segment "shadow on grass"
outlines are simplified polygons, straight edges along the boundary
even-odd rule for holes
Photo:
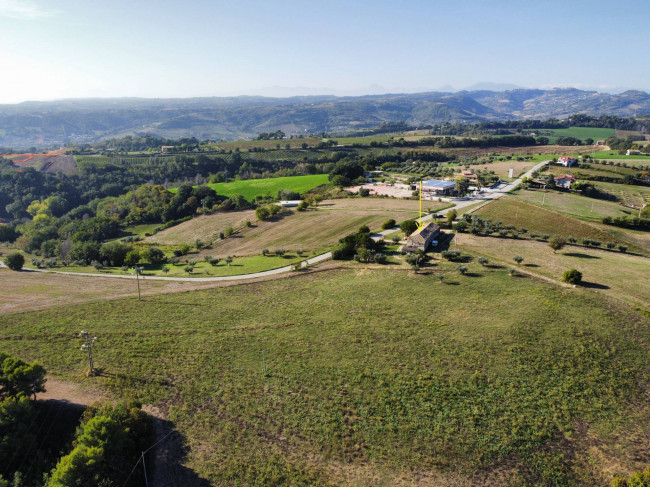
[[[582,258],[591,259],[599,259],[602,257],[582,253],[576,252],[571,252],[567,253],[564,253],[564,255],[572,257]]]
[[[529,267],[534,268],[540,267],[539,265],[530,263],[524,264],[525,267]]]
[[[484,277],[483,274],[481,274],[473,272],[467,272],[463,275],[469,277]]]
[[[485,266],[486,268],[495,269],[504,269],[505,267],[505,266],[493,264],[489,264]]]
[[[200,477],[196,472],[184,465],[186,461],[189,450],[186,439],[181,433],[175,430],[172,423],[160,418],[154,418],[155,439],[158,443],[148,454],[148,463],[153,467],[149,484],[153,486],[180,487],[207,487],[211,485],[207,480]]]
[[[590,282],[586,281],[582,281],[580,285],[581,286],[585,288],[596,289],[610,289],[610,287],[606,285]]]

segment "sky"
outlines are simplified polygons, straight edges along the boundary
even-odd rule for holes
[[[350,95],[460,89],[487,82],[533,88],[572,87],[611,92],[638,89],[650,92],[650,67],[648,23],[650,8],[649,0],[582,0],[542,1],[502,0],[320,1],[137,0],[0,0],[0,103],[90,97],[175,97],[253,95],[283,96],[313,94]]]

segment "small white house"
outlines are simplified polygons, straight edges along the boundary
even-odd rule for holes
[[[570,167],[575,165],[579,162],[576,158],[568,156],[563,156],[558,159],[558,164],[566,167]]]

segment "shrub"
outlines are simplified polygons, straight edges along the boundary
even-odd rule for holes
[[[462,220],[458,222],[455,227],[456,231],[463,233],[467,231],[468,226],[466,221]]]
[[[553,249],[554,253],[556,253],[558,249],[559,250],[560,250],[565,246],[566,242],[564,238],[560,236],[556,235],[549,239],[548,244],[551,249]]]
[[[606,245],[607,248],[610,249],[614,249],[616,247],[616,243],[614,242],[608,242]]]
[[[250,220],[246,220],[245,225],[248,228],[252,226],[252,224]]]
[[[262,255],[265,256],[267,256],[269,254],[269,250],[267,249],[263,249],[262,251]]]
[[[453,261],[461,257],[461,251],[455,250],[451,251],[447,250],[442,252],[441,255],[444,259],[451,261]]]
[[[276,249],[274,252],[275,255],[281,257],[285,255],[286,251],[283,249]]]
[[[185,244],[180,247],[181,255],[186,255],[190,252],[191,248],[188,244]]]
[[[134,250],[129,251],[126,256],[123,263],[130,267],[134,266],[140,261],[141,257],[140,252],[136,249],[132,249]]]
[[[166,258],[164,253],[161,249],[154,247],[148,247],[142,254],[143,258],[152,264],[159,264],[165,262]]]
[[[297,250],[296,252],[299,257],[303,257],[301,256],[305,253],[304,252],[303,250]]]
[[[514,261],[519,265],[523,262],[524,258],[523,257],[519,255],[515,255],[513,258],[513,262]]]
[[[543,240],[548,240],[550,237],[550,235],[548,234],[542,234],[540,238]]]
[[[468,267],[463,265],[458,265],[456,268],[456,269],[460,274],[465,275],[468,269]]]
[[[161,269],[164,274],[167,274],[170,270],[170,268],[168,267],[164,267]]]
[[[477,262],[483,266],[487,266],[489,263],[489,259],[488,259],[485,257],[479,257]]]
[[[217,266],[221,259],[217,258],[210,258],[208,262],[209,262],[211,266]]]
[[[400,237],[398,235],[394,235],[392,238],[392,242],[395,244],[399,243],[400,241]]]
[[[173,253],[175,257],[179,257],[183,255],[180,249],[175,249],[174,248]]]
[[[199,239],[196,239],[195,244],[196,249],[199,250],[203,248],[204,247],[204,243]]]
[[[234,231],[232,227],[233,226],[228,226],[225,231],[225,237],[229,237],[233,235]]]
[[[233,260],[233,258],[229,256],[227,256],[224,260],[227,265],[230,266],[232,264]]]
[[[194,266],[189,264],[184,267],[184,271],[189,274],[193,272],[194,268]]]
[[[384,230],[392,228],[396,226],[396,221],[393,219],[389,219],[382,224],[381,228]]]
[[[310,204],[306,201],[303,201],[299,203],[297,207],[297,211],[305,211],[308,209],[309,205]]]
[[[577,242],[577,238],[576,238],[572,236],[571,236],[567,238],[567,241],[571,244],[575,244]]]
[[[618,248],[621,252],[626,252],[628,249],[629,248],[625,245],[620,244],[619,243]]]
[[[512,268],[509,268],[508,270],[508,274],[511,276],[515,276],[517,273],[516,269]]]
[[[633,473],[630,477],[626,478],[618,476],[615,477],[612,482],[612,487],[650,487],[650,465],[644,470]]]
[[[370,233],[370,229],[367,225],[363,225],[358,229],[358,233]]]
[[[24,265],[25,261],[24,257],[21,253],[15,252],[7,254],[4,260],[5,265],[10,269],[16,271],[21,270]]]
[[[581,283],[582,281],[582,273],[575,269],[571,269],[566,271],[563,273],[563,278],[562,280],[567,283],[576,285]]]
[[[388,258],[387,257],[385,254],[381,253],[377,253],[374,257],[374,261],[379,264],[384,264],[386,263]]]

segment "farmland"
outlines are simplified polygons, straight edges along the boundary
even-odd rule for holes
[[[0,317],[5,351],[41,360],[56,377],[97,384],[122,397],[132,397],[159,406],[174,421],[190,447],[187,465],[213,485],[262,484],[270,477],[292,485],[471,485],[560,484],[604,485],[614,472],[628,472],[642,467],[648,453],[636,442],[648,432],[647,410],[635,405],[634,399],[649,387],[642,373],[650,365],[648,320],[584,291],[558,288],[533,279],[509,277],[504,270],[469,265],[474,277],[457,275],[451,266],[437,261],[432,269],[447,276],[447,284],[439,284],[434,276],[360,266],[263,283],[132,300],[89,304]],[[100,337],[95,348],[96,364],[104,372],[96,379],[81,378],[85,362],[73,335],[87,326]],[[526,306],[513,306],[512,296],[526,296]]]
[[[213,249],[204,252],[223,258],[228,255],[250,255],[259,254],[265,249],[282,248],[288,250],[311,250],[324,249],[337,243],[338,239],[357,230],[361,225],[366,225],[373,230],[378,230],[382,223],[391,218],[399,222],[418,215],[418,201],[383,198],[351,198],[323,201],[316,210],[301,212],[289,210],[287,215],[275,220],[255,222],[254,226],[241,228],[234,237],[214,242]],[[148,241],[171,244],[190,243],[199,235],[213,236],[226,228],[224,218],[217,214],[189,221],[161,232],[147,239]],[[445,203],[427,202],[422,210],[435,209],[447,206]],[[238,216],[237,222],[247,217],[245,213]]]
[[[613,129],[605,128],[583,127],[569,127],[571,128],[559,129],[554,129],[551,131],[553,136],[560,137],[574,137],[583,140],[590,138],[595,141],[601,139],[606,139],[610,137],[614,137],[617,132]]]
[[[610,216],[613,217],[622,217],[629,216],[633,211],[615,202],[584,197],[580,195],[566,192],[546,191],[520,190],[515,194],[515,199],[536,205],[545,209],[567,214],[580,219],[601,221],[602,217]]]
[[[209,184],[208,186],[215,190],[220,195],[231,197],[237,195],[241,195],[250,200],[259,195],[268,195],[277,196],[278,191],[283,190],[288,190],[300,193],[307,191],[315,187],[328,182],[328,175],[324,174],[319,174],[315,175],[256,179],[252,179],[221,183]],[[175,192],[175,189],[171,189],[170,192]]]
[[[519,227],[524,227],[530,232],[541,234],[558,234],[566,237],[571,236],[578,238],[586,238],[599,240],[603,242],[613,241],[619,243],[628,244],[630,243],[602,229],[598,226],[592,225],[541,207],[536,206],[510,196],[505,196],[477,210],[475,214],[493,221],[500,221],[505,225],[511,224]]]
[[[547,243],[533,240],[478,237],[467,234],[456,235],[458,245],[461,249],[470,251],[476,255],[486,256],[495,261],[499,261],[510,267],[517,267],[512,259],[516,254],[524,257],[523,266],[518,267],[523,271],[550,277],[560,283],[563,272],[574,267],[583,273],[585,284],[599,293],[615,297],[650,311],[650,286],[642,285],[650,271],[650,260],[647,256],[635,255],[620,252],[569,245],[559,252],[554,253]]]

